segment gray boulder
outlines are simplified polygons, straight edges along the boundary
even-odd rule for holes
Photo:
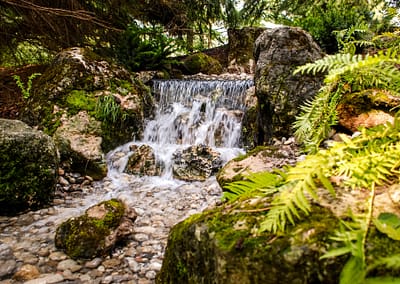
[[[57,172],[59,161],[58,153],[51,137],[38,130],[33,129],[21,121],[15,120],[0,119],[0,214],[13,214],[31,209],[36,209],[46,205],[52,200],[57,180]]]
[[[257,117],[258,133],[256,144],[261,145],[264,143],[269,143],[273,137],[287,137],[293,135],[291,126],[299,112],[299,106],[314,96],[321,87],[323,80],[322,76],[316,77],[316,76],[300,74],[293,75],[293,72],[297,67],[319,59],[323,57],[323,53],[319,47],[308,33],[298,28],[292,27],[276,27],[278,28],[269,29],[262,33],[257,39],[255,44],[254,53],[256,64],[255,79],[256,95],[258,99],[258,113]]]

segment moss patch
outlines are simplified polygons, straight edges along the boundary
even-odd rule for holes
[[[78,113],[79,111],[84,110],[88,111],[89,114],[93,115],[95,110],[97,101],[93,94],[87,92],[83,90],[73,90],[67,95],[66,100],[66,106],[70,115],[74,115]]]

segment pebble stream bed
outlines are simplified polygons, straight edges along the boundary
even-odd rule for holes
[[[13,283],[39,284],[54,283],[127,283],[147,284],[155,283],[156,274],[161,268],[169,231],[173,225],[193,214],[200,212],[219,203],[221,199],[221,190],[214,178],[210,178],[207,182],[179,183],[174,181],[162,182],[149,178],[142,178],[126,175],[121,175],[122,182],[116,183],[110,177],[96,183],[75,174],[61,176],[56,196],[51,207],[13,217],[0,216],[0,284]],[[54,243],[55,232],[58,225],[69,218],[81,215],[90,206],[115,197],[123,200],[129,207],[134,208],[138,216],[135,222],[134,232],[125,245],[118,247],[107,257],[76,261],[71,259],[61,251],[55,248]]]

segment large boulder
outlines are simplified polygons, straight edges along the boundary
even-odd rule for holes
[[[135,78],[125,69],[110,62],[87,49],[81,48],[70,48],[59,53],[48,68],[34,83],[28,103],[29,107],[22,113],[22,119],[31,125],[36,125],[47,133],[52,135],[57,132],[60,141],[65,145],[71,145],[70,149],[77,152],[77,156],[87,157],[85,149],[78,148],[74,140],[85,141],[87,135],[92,135],[94,140],[99,140],[101,147],[99,155],[104,157],[104,153],[141,135],[145,117],[152,115],[153,101],[149,88]],[[91,129],[82,131],[82,125],[86,125],[89,119]],[[79,167],[70,169],[79,172],[84,168]],[[80,165],[80,161],[69,164]]]
[[[291,136],[293,131],[291,126],[299,112],[299,106],[311,98],[317,93],[321,86],[324,78],[311,75],[298,74],[294,75],[293,72],[297,67],[319,59],[323,57],[323,53],[319,47],[308,33],[298,28],[285,26],[265,30],[257,39],[255,44],[254,53],[256,64],[255,79],[256,95],[258,99],[258,114],[257,118],[258,130],[257,144],[269,143],[273,137],[286,137]]]
[[[260,232],[259,227],[271,203],[270,198],[254,198],[234,203],[230,203],[191,217],[173,227],[170,233],[162,268],[157,277],[156,283],[161,284],[186,283],[207,283],[246,284],[261,283],[265,284],[286,283],[339,283],[340,274],[350,254],[327,258],[321,258],[328,250],[342,248],[344,244],[333,237],[339,229],[341,218],[347,217],[350,209],[354,212],[355,216],[366,209],[366,193],[362,191],[342,191],[338,192],[337,199],[322,197],[318,203],[312,205],[311,214],[297,221],[294,226],[288,225],[285,232],[276,233]],[[368,266],[382,257],[395,256],[400,253],[398,242],[380,232],[372,224],[365,241],[364,248],[366,257],[365,261]],[[374,217],[385,211],[399,213],[398,205],[398,184],[390,196],[383,190],[376,195],[374,203]],[[387,266],[382,265],[368,271],[368,276],[385,276],[389,279],[400,274],[398,266]],[[346,268],[359,277],[356,265],[352,267],[350,262]],[[351,239],[351,232],[346,240],[356,247],[356,241]]]
[[[37,209],[50,203],[53,197],[57,180],[57,173],[59,161],[58,153],[52,138],[41,131],[35,130],[19,120],[12,120],[0,119],[0,215],[13,214],[31,209]]]
[[[110,199],[112,200],[104,201],[87,209],[84,215],[75,218],[71,218],[61,224],[57,229],[55,239],[55,244],[57,248],[64,250],[67,255],[74,259],[91,259],[100,256],[104,256],[109,253],[119,243],[123,242],[127,237],[133,233],[133,223],[136,218],[136,213],[131,209],[126,207],[123,202],[117,199]]]

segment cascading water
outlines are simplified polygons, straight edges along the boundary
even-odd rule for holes
[[[82,186],[81,191],[69,194],[55,202],[53,207],[37,211],[32,211],[13,218],[3,216],[0,220],[0,244],[6,257],[13,258],[5,264],[14,263],[15,268],[24,262],[40,266],[40,271],[51,271],[47,276],[65,276],[67,280],[89,283],[120,283],[121,276],[138,283],[154,283],[155,273],[160,270],[169,232],[172,226],[188,217],[220,202],[221,190],[213,177],[204,181],[186,182],[171,179],[171,166],[164,166],[163,177],[141,177],[123,172],[132,152],[132,146],[151,145],[159,161],[166,164],[170,162],[175,151],[193,144],[207,144],[222,153],[225,161],[236,155],[241,151],[239,147],[241,122],[244,105],[245,92],[251,85],[252,81],[154,81],[153,89],[158,102],[154,119],[148,121],[142,141],[128,143],[119,147],[107,155],[110,170],[107,177],[90,185]],[[88,207],[111,198],[118,198],[124,201],[127,206],[135,210],[138,215],[134,225],[132,236],[124,246],[116,248],[105,261],[115,260],[113,267],[97,266],[90,268],[85,265],[83,269],[67,273],[69,269],[62,271],[65,264],[59,265],[64,259],[54,246],[54,236],[57,226],[69,218],[81,215]],[[18,258],[18,265],[15,259],[12,250]],[[41,283],[47,283],[44,279]]]
[[[250,80],[153,80],[153,89],[157,102],[155,117],[147,122],[142,140],[133,144],[150,146],[154,151],[157,164],[162,165],[162,172],[161,176],[165,179],[172,179],[172,162],[174,153],[180,149],[186,148],[192,145],[208,145],[220,153],[223,163],[243,152],[240,148],[241,122],[245,105],[245,93],[254,83]],[[118,171],[124,168],[127,158],[123,162],[118,163]],[[115,164],[111,170],[115,170]]]

